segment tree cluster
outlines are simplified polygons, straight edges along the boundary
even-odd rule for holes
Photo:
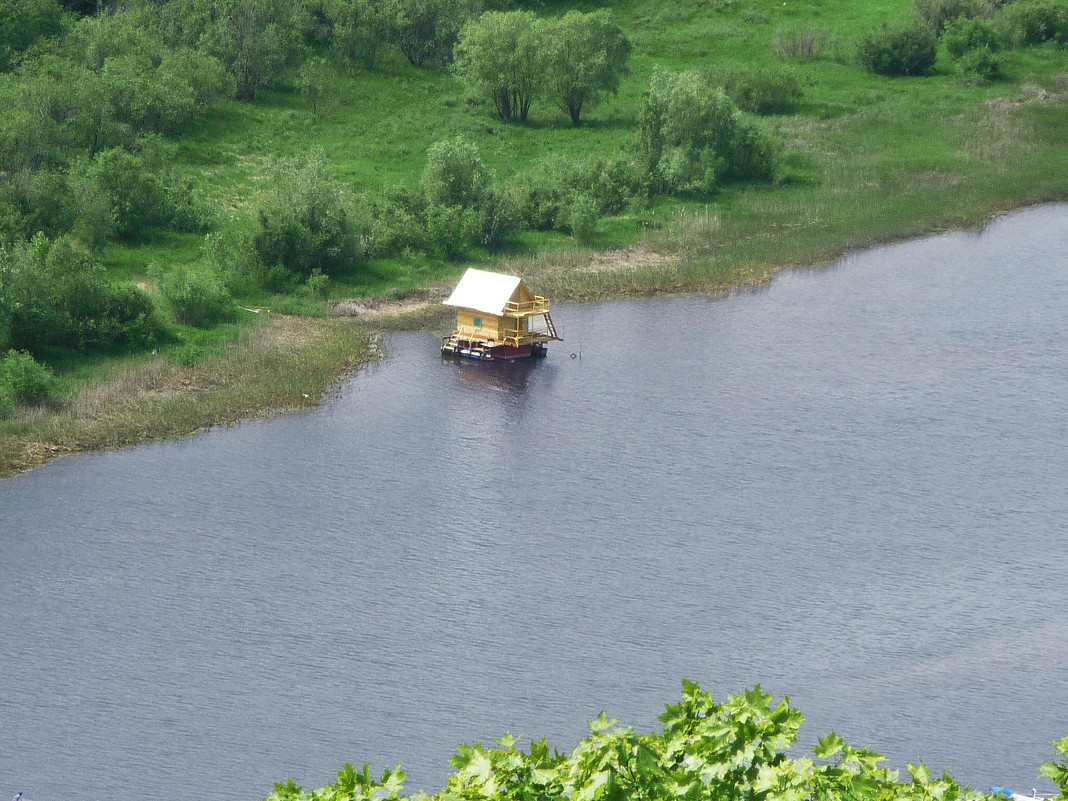
[[[148,294],[131,284],[113,281],[93,254],[79,250],[67,237],[53,240],[38,232],[32,240],[0,248],[0,353],[12,348],[38,355],[51,348],[70,350],[151,346],[167,338],[166,326]]]
[[[533,102],[550,99],[577,125],[584,110],[618,87],[632,45],[607,11],[542,19],[527,11],[506,11],[508,0],[312,0],[290,6],[278,0],[177,0],[94,6],[72,14],[47,0],[0,0],[0,13],[18,14],[25,24],[22,39],[5,41],[9,71],[0,75],[0,99],[9,111],[0,120],[0,243],[4,244],[0,346],[29,351],[147,346],[168,336],[164,315],[187,325],[213,325],[233,316],[232,294],[265,291],[323,297],[337,276],[359,276],[371,259],[419,254],[452,259],[476,247],[496,251],[520,230],[558,230],[588,243],[601,217],[643,204],[652,193],[707,192],[731,180],[765,180],[773,171],[771,148],[741,116],[733,103],[706,81],[693,87],[712,93],[716,113],[708,114],[708,98],[665,94],[665,76],[657,79],[645,104],[643,132],[630,151],[586,165],[561,160],[504,187],[493,181],[472,143],[454,138],[431,145],[420,186],[354,197],[333,179],[321,154],[276,166],[250,224],[208,236],[202,266],[150,272],[156,296],[108,280],[97,256],[110,239],[141,241],[159,230],[200,231],[211,223],[188,182],[176,174],[170,137],[187,131],[199,113],[226,96],[253,101],[264,88],[294,80],[318,112],[328,62],[323,57],[305,58],[313,46],[374,66],[383,47],[393,47],[415,66],[450,63],[473,90],[484,92],[501,117],[525,119]],[[759,85],[733,80],[739,98],[761,110],[770,93],[792,98],[790,85],[768,78]],[[675,76],[681,86],[695,77]]]
[[[460,32],[455,51],[454,70],[473,93],[491,99],[500,118],[526,120],[532,103],[539,98],[549,99],[568,115],[575,126],[580,123],[583,109],[593,106],[604,93],[617,91],[621,77],[628,73],[627,61],[631,48],[631,42],[606,9],[591,13],[571,11],[557,19],[543,19],[528,11],[490,11],[468,22]]]
[[[916,0],[913,20],[892,25],[886,24],[864,37],[857,48],[857,62],[870,72],[890,76],[916,76],[928,73],[935,64],[938,44],[943,44],[962,72],[982,80],[993,80],[1000,76],[999,50],[1051,43],[1062,47],[1068,44],[1068,6],[1058,0]]]
[[[347,59],[361,62],[369,69],[374,69],[383,46],[395,46],[413,66],[420,67],[431,62],[445,67],[451,60],[460,30],[467,21],[484,10],[486,4],[481,0],[323,0],[322,16],[330,31],[328,36],[336,53]]]
[[[19,56],[39,39],[56,37],[62,34],[72,18],[57,0],[0,0],[0,72],[6,71]]]

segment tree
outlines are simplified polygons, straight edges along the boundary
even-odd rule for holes
[[[525,752],[512,734],[500,736],[490,748],[478,743],[462,744],[449,762],[454,769],[443,790],[433,795],[402,795],[404,774],[399,767],[374,780],[366,764],[360,772],[347,762],[332,785],[307,792],[292,780],[276,784],[267,801],[500,801],[798,801],[952,801],[975,796],[946,773],[935,777],[925,764],[908,765],[908,779],[900,781],[898,772],[881,766],[886,757],[867,749],[850,746],[834,731],[819,739],[809,756],[795,748],[803,716],[786,697],[777,703],[758,686],[717,703],[695,683],[684,680],[681,703],[668,705],[661,717],[663,732],[638,733],[601,714],[589,724],[590,733],[567,755],[551,749],[545,740],[533,741]],[[1068,768],[1052,761],[1042,768],[1062,789],[1058,801],[1068,798]],[[1064,755],[1068,750],[1068,738],[1054,745]]]
[[[464,25],[456,47],[454,69],[471,91],[491,97],[500,119],[507,120],[517,118],[526,121],[532,101],[545,85],[547,40],[550,25],[528,11],[490,11]]]
[[[1060,790],[1058,801],[1068,801],[1068,735],[1060,740],[1052,744],[1064,760],[1060,762],[1052,760],[1043,764],[1040,769],[1041,774],[1053,780],[1058,786]]]
[[[320,108],[327,102],[331,71],[329,62],[321,56],[306,60],[297,73],[297,88],[308,98],[312,105],[313,118],[318,119]]]
[[[378,4],[385,19],[387,40],[398,47],[413,66],[419,67],[428,61],[436,61],[442,65],[449,64],[460,29],[477,8],[477,0],[381,0]]]
[[[253,101],[260,89],[278,82],[284,77],[287,68],[297,59],[302,49],[300,38],[289,18],[288,6],[278,0],[217,0],[212,9],[212,24],[207,27],[202,37],[202,42],[210,53],[223,62],[236,81],[238,97]]]
[[[595,105],[603,92],[617,92],[621,76],[628,74],[627,60],[632,47],[630,41],[608,11],[603,9],[588,15],[577,11],[570,11],[557,21],[551,23],[549,32],[542,40],[546,70],[546,90],[563,111],[569,115],[574,125],[578,125],[583,107]]]
[[[326,9],[333,26],[332,39],[333,48],[342,58],[362,62],[368,70],[374,70],[381,46],[391,40],[390,15],[384,5],[376,0],[334,0]]]

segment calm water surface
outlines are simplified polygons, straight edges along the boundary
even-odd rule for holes
[[[120,452],[78,456],[0,483],[0,791],[41,801],[198,798],[252,801],[288,776],[307,786],[328,782],[344,761],[408,767],[410,789],[440,789],[455,745],[510,731],[571,748],[600,709],[645,731],[688,676],[720,698],[758,682],[777,695],[789,694],[808,718],[801,737],[809,744],[830,730],[886,753],[894,766],[921,759],[974,785],[1047,786],[1035,777],[1052,741],[1068,733],[1068,329],[1068,205],[1010,214],[979,233],[955,233],[856,254],[825,270],[783,274],[769,287],[727,297],[625,302],[559,309],[554,317],[566,338],[543,363],[517,366],[442,363],[431,334],[394,336],[386,360],[359,374],[321,409]]]

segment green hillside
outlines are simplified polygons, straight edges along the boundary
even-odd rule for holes
[[[171,0],[123,5],[0,0],[0,236],[0,352],[21,351],[0,367],[0,473],[60,452],[181,434],[207,424],[313,401],[349,365],[369,331],[324,321],[333,301],[354,297],[415,298],[474,264],[522,272],[553,298],[575,300],[662,291],[715,291],[766,279],[777,266],[826,261],[845,250],[940,228],[977,224],[996,210],[1068,195],[1068,8],[1054,0],[787,0],[630,0],[612,3],[451,0],[308,0],[295,6],[270,0]],[[144,403],[162,372],[212,370],[277,328],[280,312],[309,317],[290,334],[292,361],[330,339],[338,358],[315,369],[321,391],[230,402],[225,413],[181,414],[182,425],[158,425],[162,409]],[[625,269],[588,271],[589,252],[625,248]],[[108,433],[88,436],[84,398],[112,387],[92,419]],[[255,382],[246,374],[211,384],[236,394]],[[108,415],[126,418],[132,393],[139,409],[123,428]],[[184,378],[171,377],[167,394],[181,397]]]

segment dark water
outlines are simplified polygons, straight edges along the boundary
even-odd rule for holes
[[[1068,726],[1068,313],[1068,205],[1010,214],[979,233],[953,233],[855,255],[828,269],[781,275],[770,287],[716,300],[697,298],[559,308],[555,318],[567,338],[541,364],[514,366],[442,363],[431,335],[393,336],[386,361],[361,373],[320,411],[249,423],[183,441],[68,459],[0,483],[0,791],[43,801],[83,799],[259,799],[281,778],[322,785],[344,761],[407,765],[410,789],[440,789],[455,745],[509,731],[549,739],[568,750],[600,709],[645,731],[688,676],[719,698],[759,682],[776,695],[789,694],[807,716],[806,743],[830,730],[887,754],[894,766],[921,759],[970,783],[1049,787],[1035,776]]]

